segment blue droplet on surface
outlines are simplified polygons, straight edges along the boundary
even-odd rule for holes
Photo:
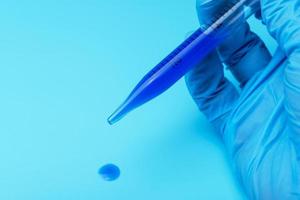
[[[103,166],[99,169],[99,171],[98,172],[105,181],[113,181],[119,178],[120,174],[120,168],[113,164],[107,164]]]

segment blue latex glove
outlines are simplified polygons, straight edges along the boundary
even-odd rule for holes
[[[250,31],[247,23],[239,23],[233,31],[232,35],[214,52],[189,73],[185,76],[188,88],[199,108],[206,116],[216,129],[222,138],[229,152],[235,172],[247,195],[251,199],[281,200],[290,199],[300,199],[300,0],[261,0],[261,16],[271,35],[275,38],[279,45],[277,52],[272,57],[259,37]],[[228,0],[198,0],[197,5],[198,14],[200,23],[205,23],[221,9]],[[240,92],[224,77],[222,61],[228,67],[240,83],[241,90]]]

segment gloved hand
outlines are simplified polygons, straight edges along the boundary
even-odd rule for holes
[[[272,57],[259,37],[250,31],[247,23],[241,23],[234,28],[231,35],[216,51],[212,53],[186,76],[186,80],[189,91],[199,108],[213,125],[224,141],[230,155],[235,172],[247,195],[251,199],[281,200],[290,199],[300,199],[300,0],[261,0],[261,13],[262,19],[268,30],[278,43],[279,47],[276,53]],[[199,20],[201,24],[206,22],[223,8],[228,0],[197,0],[197,7]],[[224,77],[222,61],[229,68],[235,77],[240,83],[241,90],[240,92]]]

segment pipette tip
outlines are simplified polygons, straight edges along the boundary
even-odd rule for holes
[[[114,123],[110,117],[107,119],[107,121],[109,125],[113,125]]]
[[[111,125],[115,124],[117,122],[122,118],[118,116],[118,114],[113,113],[107,120],[107,122]]]
[[[112,125],[119,121],[120,120],[124,117],[126,113],[125,108],[125,104],[122,104],[107,120],[110,125]]]

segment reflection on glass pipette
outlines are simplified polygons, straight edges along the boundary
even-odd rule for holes
[[[260,0],[237,0],[233,3],[227,5],[221,13],[211,20],[213,22],[202,26],[197,30],[172,52],[148,73],[142,79],[124,102],[108,119],[109,124],[113,124],[117,122],[129,112],[157,96],[169,88],[202,60],[223,41],[227,38],[230,33],[230,27],[231,27],[242,18],[245,20],[259,9]]]

